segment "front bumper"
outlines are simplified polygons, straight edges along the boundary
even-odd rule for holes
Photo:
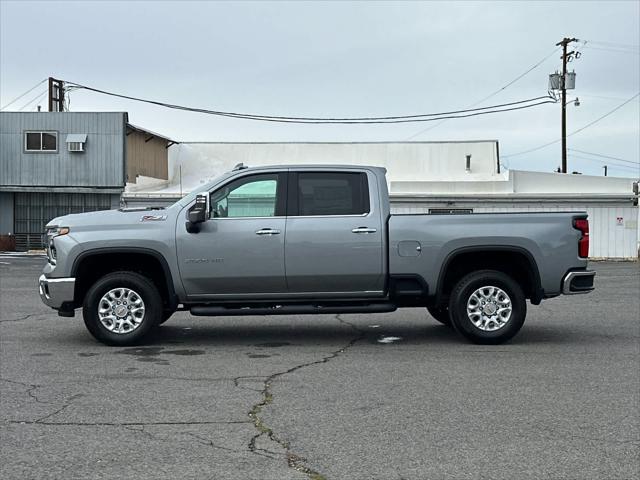
[[[39,276],[39,294],[44,304],[55,309],[60,309],[65,304],[72,304],[74,300],[75,278],[48,278],[43,275]]]
[[[566,295],[575,294],[582,294],[591,292],[594,288],[594,278],[597,272],[593,271],[572,271],[567,273],[563,280],[562,287],[562,293]]]

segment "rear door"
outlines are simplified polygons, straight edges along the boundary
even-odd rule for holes
[[[370,171],[346,170],[307,170],[291,171],[289,175],[286,236],[285,243],[285,266],[289,293],[305,293],[320,296],[376,296],[382,293],[384,287],[383,268],[383,239],[384,229],[377,201],[378,195],[375,177]]]

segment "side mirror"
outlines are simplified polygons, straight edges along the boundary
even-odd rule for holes
[[[197,233],[198,229],[197,225],[206,221],[208,216],[207,207],[207,195],[197,195],[195,203],[189,210],[187,215],[188,221],[186,226],[188,233]]]

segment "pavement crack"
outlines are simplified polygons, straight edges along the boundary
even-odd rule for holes
[[[41,385],[35,384],[31,384],[8,379],[4,378],[0,378],[0,380],[5,382],[22,386],[27,388],[26,392],[28,396],[38,403],[45,404],[49,404],[52,402],[47,402],[39,399],[35,393],[35,390],[41,387]]]
[[[353,324],[341,318],[339,314],[334,319],[354,330],[356,334],[347,344],[316,361],[302,363],[283,371],[277,372],[263,378],[262,399],[252,407],[248,414],[257,432],[249,441],[248,446],[249,451],[254,454],[275,453],[258,447],[257,442],[261,437],[265,436],[272,442],[285,451],[284,455],[286,459],[288,467],[308,476],[310,480],[326,480],[325,476],[307,465],[307,459],[293,452],[290,443],[276,434],[273,429],[266,424],[260,415],[268,405],[272,405],[274,401],[272,388],[275,381],[289,374],[305,368],[326,363],[338,357],[365,337],[365,331]],[[245,377],[236,377],[240,379]]]
[[[43,316],[48,315],[52,315],[54,314],[40,313],[35,313],[33,314],[29,314],[25,316],[17,318],[4,319],[0,319],[0,323],[18,322],[21,321],[26,320],[32,317]]]
[[[185,435],[191,436],[191,437],[195,438],[197,442],[203,445],[209,446],[214,449],[217,449],[231,452],[237,454],[243,455],[244,451],[216,444],[211,440],[199,435],[192,432],[181,432]],[[276,459],[276,456],[262,455],[263,456],[272,459]]]
[[[18,424],[31,425],[35,424],[53,426],[111,426],[115,427],[138,426],[151,426],[192,425],[204,425],[227,424],[248,424],[253,423],[249,420],[229,421],[202,421],[180,422],[46,422],[42,420],[48,418],[60,412],[70,405],[67,405],[57,411],[40,419],[32,421],[26,421],[14,420],[7,422],[13,424]]]
[[[134,432],[143,434],[143,435],[152,440],[154,440],[158,438],[156,437],[149,432],[145,430],[144,425],[121,425],[121,427],[127,430]],[[140,427],[138,428],[135,427]]]

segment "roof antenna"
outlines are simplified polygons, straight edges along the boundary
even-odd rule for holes
[[[241,162],[241,163],[236,164],[232,170],[233,171],[238,171],[243,169],[247,169],[248,167],[244,165],[245,164]]]

